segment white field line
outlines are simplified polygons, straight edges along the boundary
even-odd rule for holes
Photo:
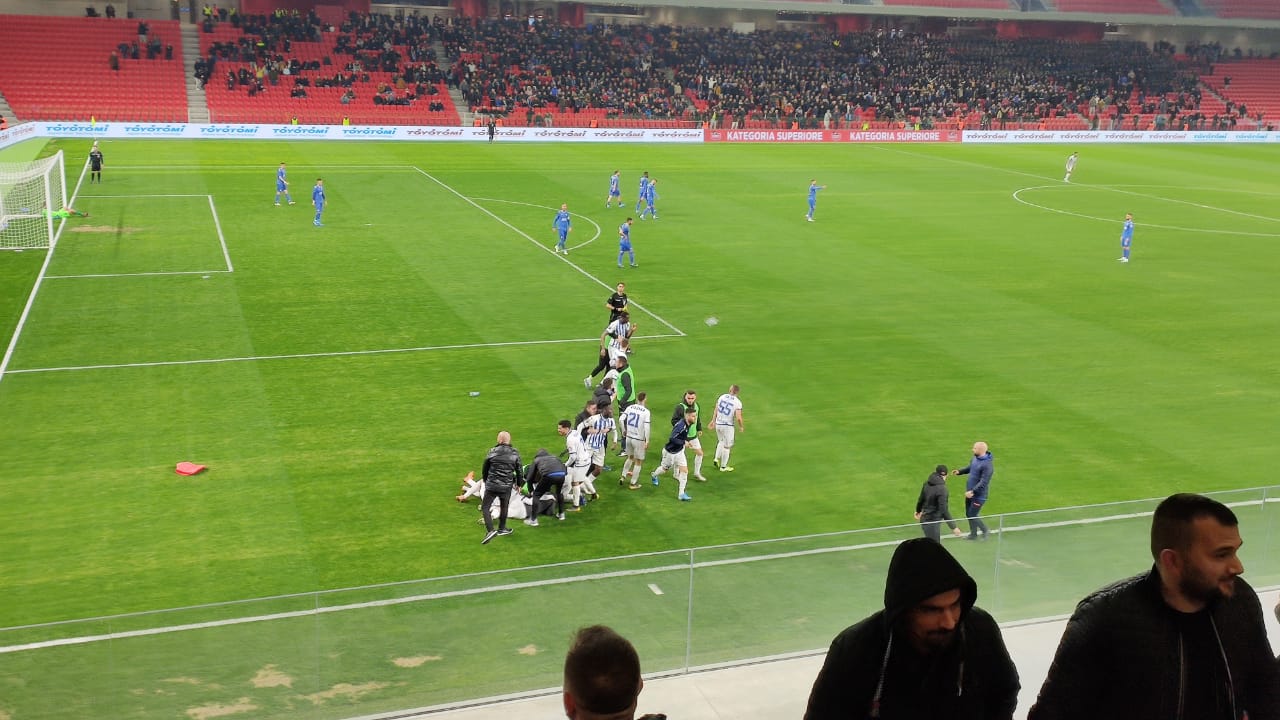
[[[1118,222],[1115,218],[1106,218],[1073,212],[1035,203],[1021,197],[1021,193],[1031,191],[1046,189],[1055,189],[1071,186],[1061,185],[1042,185],[1020,188],[1012,193],[1012,198],[1016,201],[1027,206],[1053,213],[1114,224]],[[1280,233],[1266,233],[1220,229],[1189,228],[1146,223],[1141,223],[1137,227],[1197,233],[1209,233],[1217,235],[1234,235],[1256,237],[1280,237]],[[1124,192],[1110,187],[1102,186],[1091,186],[1096,188],[1119,192]],[[1142,195],[1157,199],[1166,199],[1156,196]],[[1227,212],[1235,211],[1223,210]]]
[[[1206,209],[1258,219],[1280,222],[1280,218],[1256,215],[1214,206],[1131,191],[1123,190],[1117,186],[1070,183],[1074,187],[1080,187],[1138,196],[1172,203],[1183,204]],[[930,160],[947,162],[1023,176],[1053,182],[1056,178],[1028,172],[951,158],[931,156],[880,145],[871,145],[877,149]],[[1063,214],[1098,220],[1103,219],[1038,206],[1015,197],[1018,201],[1030,206]],[[1166,229],[1181,230],[1193,232],[1216,232],[1222,234],[1236,234],[1249,235],[1253,233],[1216,231],[1182,228],[1172,228],[1148,224],[1144,227],[1162,227]],[[1277,235],[1259,233],[1253,235],[1264,237],[1276,237]],[[1067,185],[1058,181],[1058,184]]]
[[[92,278],[113,278],[136,277],[172,276],[195,275],[226,274],[232,271],[224,269],[215,270],[177,271],[166,271],[123,273],[84,274],[70,275],[48,275],[45,279],[69,279]]]
[[[215,205],[213,195],[207,195],[209,206],[224,258],[226,270],[228,272],[234,272],[234,268],[231,260],[223,231],[220,223],[220,219]]]
[[[198,365],[277,360],[363,356],[453,350],[597,342],[599,337],[583,338],[476,343],[361,350],[232,357],[169,361],[162,361],[53,367],[6,370],[6,374],[23,374],[151,367]],[[679,337],[684,335],[666,334],[636,336],[640,339],[657,339]]]
[[[85,195],[81,197],[96,199],[123,199],[146,198],[191,198],[208,197],[208,194],[125,194],[123,195]]]
[[[188,170],[206,172],[251,172],[274,171],[279,166],[274,164],[262,165],[241,164],[236,165],[114,165],[110,168],[113,172],[121,170],[158,171]],[[410,173],[414,168],[410,165],[323,165],[309,164],[299,164],[289,169],[294,170],[300,168],[318,168],[342,170],[349,169],[382,172],[389,170],[401,170]]]
[[[525,582],[516,582],[478,588],[411,595],[405,597],[336,605],[210,621],[32,642],[0,647],[0,655],[48,648],[87,644],[99,642],[261,622],[309,617],[332,613],[400,605],[434,600],[606,579],[641,576],[667,572],[687,572],[691,569],[716,567],[834,553],[897,546],[903,539],[895,539],[860,544],[774,553],[741,558],[674,564],[638,569],[601,572]],[[1134,519],[1150,517],[1152,513],[1145,511],[1093,518],[1028,524],[996,531],[1005,533]],[[1265,500],[1252,500],[1226,504],[1231,507],[1262,505]],[[1046,621],[1048,617],[1021,621],[1026,624]],[[108,618],[94,618],[79,622],[101,621]],[[889,527],[876,530],[891,530],[895,528]],[[904,529],[912,526],[897,526]]]
[[[558,259],[592,281],[609,290],[613,290],[614,286],[607,283],[590,273],[564,256],[557,255],[552,250],[512,224],[419,167],[414,166],[414,170],[470,205],[519,235],[538,248],[541,252],[553,254]],[[640,310],[667,327],[679,336],[687,336],[684,332],[663,318],[632,301],[630,305]]]
[[[595,227],[595,234],[589,239],[576,245],[570,246],[566,245],[567,249],[575,250],[590,244],[600,237],[602,233],[602,229],[599,224],[587,216],[577,213],[570,212],[570,216],[578,216]],[[470,199],[483,202],[497,202],[520,205],[548,210],[556,213],[556,209],[548,206],[519,201],[501,199],[495,198],[475,197]]]
[[[51,242],[39,271],[3,356],[0,360],[0,382],[4,378],[36,298],[45,278],[60,236],[67,223],[63,220],[59,225]],[[72,208],[88,171],[89,164],[87,157],[71,197],[67,201],[67,206]]]

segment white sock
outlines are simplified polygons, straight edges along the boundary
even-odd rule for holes
[[[637,462],[634,466],[632,471],[631,484],[634,485],[638,484],[639,482],[642,467],[641,463]]]
[[[578,507],[581,503],[582,483],[574,483],[573,486],[571,495],[572,507]]]
[[[720,462],[720,467],[723,468],[729,465],[730,449],[726,447],[723,453],[722,458]]]
[[[596,494],[597,492],[591,475],[587,475],[586,479],[582,482],[586,490],[589,494]]]
[[[704,456],[701,454],[695,454],[694,463],[694,476],[701,476],[701,469],[703,462]]]
[[[685,494],[688,478],[687,472],[683,474],[677,474],[676,477],[678,481],[679,490],[679,494],[681,495]]]
[[[633,462],[629,457],[624,463],[621,473],[624,478],[631,474],[631,470],[633,465]]]

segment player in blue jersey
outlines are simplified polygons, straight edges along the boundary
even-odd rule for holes
[[[655,202],[658,197],[656,190],[656,180],[650,180],[644,195],[645,208],[641,212],[639,216],[641,220],[645,220],[645,213],[649,214],[652,219],[658,219],[655,206]]]
[[[814,222],[813,216],[816,208],[817,196],[818,191],[827,187],[818,185],[816,179],[812,180],[808,190],[808,203],[809,209],[806,218],[808,222]]]
[[[616,197],[618,209],[623,207],[620,195],[620,171],[616,170],[610,178],[608,195],[606,201],[606,208],[610,208],[612,202]]]
[[[1128,263],[1130,254],[1134,231],[1134,225],[1132,213],[1127,213],[1126,215],[1120,240],[1122,251],[1122,255],[1118,260],[1123,263]]]
[[[638,197],[635,209],[635,213],[640,213],[643,208],[643,205],[650,181],[648,172],[647,171],[642,174],[639,183]]]
[[[666,470],[672,470],[678,484],[678,500],[683,501],[693,500],[686,492],[688,476],[687,459],[685,455],[685,447],[688,441],[689,429],[697,423],[697,413],[691,406],[673,425],[669,439],[663,447],[661,464],[651,475],[651,481],[654,486],[659,486],[659,478]]]
[[[326,199],[325,191],[322,178],[317,178],[315,186],[313,187],[312,198],[313,205],[315,209],[315,216],[313,224],[316,226],[322,226],[321,218]]]
[[[570,214],[567,209],[567,204],[562,204],[561,208],[556,215],[553,222],[553,227],[558,233],[558,242],[554,249],[558,253],[568,254],[566,243],[569,232],[571,232],[571,221]]]
[[[280,200],[282,193],[289,205],[295,204],[288,190],[288,186],[286,164],[282,161],[277,171],[277,176],[276,191],[274,203],[277,206],[281,205]]]
[[[624,223],[619,226],[619,251],[617,261],[617,267],[622,268],[623,255],[629,255],[631,267],[637,267],[635,256],[632,246],[630,233],[633,219],[628,217]]]

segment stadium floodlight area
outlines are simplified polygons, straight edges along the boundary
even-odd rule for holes
[[[52,247],[56,226],[52,213],[64,209],[66,193],[64,154],[60,151],[52,156],[24,163],[0,163],[0,250],[42,249]]]

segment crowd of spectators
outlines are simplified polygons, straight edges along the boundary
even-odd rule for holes
[[[895,30],[839,34],[824,29],[762,31],[746,34],[729,30],[637,25],[590,25],[581,28],[517,21],[444,24],[440,35],[448,58],[454,62],[448,77],[473,108],[505,113],[577,112],[584,108],[604,108],[610,116],[647,119],[681,118],[729,126],[749,119],[802,128],[848,126],[868,121],[909,122],[929,126],[938,121],[966,121],[992,127],[1092,112],[1099,123],[1116,124],[1130,114],[1131,96],[1140,93],[1142,110],[1153,113],[1163,107],[1169,121],[1196,113],[1200,100],[1196,62],[1135,42],[1082,43],[1037,39],[1008,40],[935,37]]]
[[[327,85],[350,88],[371,82],[374,101],[402,105],[435,94],[443,84],[457,89],[471,111],[552,124],[557,114],[600,110],[608,117],[649,120],[680,119],[730,127],[750,120],[795,127],[849,127],[875,120],[929,126],[941,121],[987,128],[1082,115],[1098,127],[1122,127],[1144,115],[1159,127],[1228,127],[1248,109],[1234,106],[1213,119],[1198,111],[1202,100],[1199,77],[1227,54],[1215,44],[1189,46],[1181,55],[1168,43],[1108,42],[1085,43],[1043,39],[956,38],[885,29],[840,34],[827,29],[736,32],[730,30],[668,26],[599,24],[574,27],[533,19],[480,20],[407,17],[352,13],[338,28],[314,15],[281,11],[269,16],[230,16],[243,29],[244,37],[212,44],[197,66],[197,76],[206,83],[220,61],[242,64],[226,76],[228,88],[258,93],[288,77],[290,86]],[[323,57],[299,59],[292,44],[321,43]]]

